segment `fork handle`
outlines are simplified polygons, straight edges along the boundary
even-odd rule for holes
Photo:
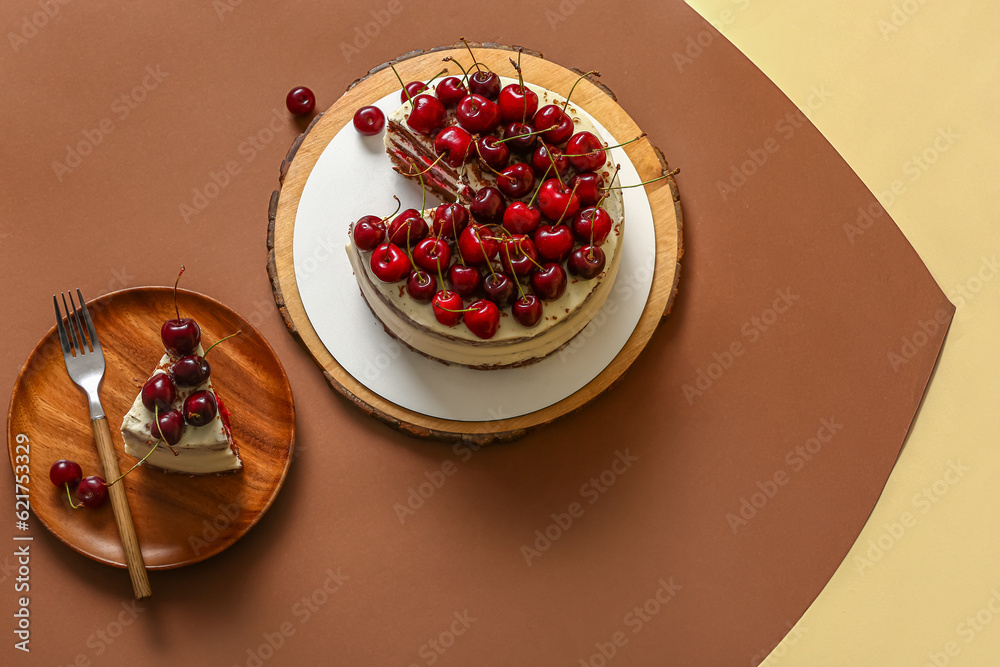
[[[132,582],[135,598],[140,600],[151,596],[151,590],[145,566],[135,531],[129,506],[123,483],[119,482],[108,489],[112,505],[113,512],[124,550],[128,569]],[[91,421],[99,455],[106,480],[111,481],[117,479],[121,473],[112,440],[110,428],[105,416]]]

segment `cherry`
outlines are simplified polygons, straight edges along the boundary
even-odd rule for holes
[[[601,248],[593,245],[587,245],[579,248],[572,252],[567,263],[569,271],[572,274],[588,280],[593,278],[600,274],[604,269],[606,261],[606,256]]]
[[[438,133],[434,141],[434,150],[437,155],[445,155],[443,161],[451,167],[458,167],[465,163],[469,157],[472,138],[470,134],[461,127],[453,125],[445,128]]]
[[[492,238],[492,232],[486,227],[482,225],[469,225],[459,236],[458,244],[461,254],[465,261],[474,265],[485,264],[496,257],[499,251],[499,243]]]
[[[150,426],[152,436],[157,439],[162,439],[169,445],[176,444],[182,438],[185,426],[184,417],[180,410],[168,410],[167,412],[158,412],[158,418],[153,420]]]
[[[437,281],[431,274],[423,270],[414,270],[410,274],[406,284],[407,293],[415,300],[423,303],[430,302],[437,291]]]
[[[588,172],[575,175],[569,182],[569,186],[575,189],[578,197],[582,206],[587,207],[594,206],[601,198],[602,193],[600,189],[603,183],[603,177],[596,173]]]
[[[286,97],[286,106],[291,114],[298,116],[304,116],[309,114],[315,109],[315,97],[312,91],[306,87],[299,86],[290,90]]]
[[[469,210],[463,205],[456,203],[439,205],[435,211],[432,224],[433,233],[438,237],[454,238],[463,230],[468,223],[469,219]]]
[[[498,171],[506,167],[509,161],[510,151],[506,143],[499,143],[497,138],[491,135],[487,135],[476,140],[476,150],[479,157],[493,170]]]
[[[76,493],[77,498],[83,506],[89,509],[96,509],[102,506],[106,500],[107,494],[107,485],[104,479],[99,476],[88,476],[79,483]]]
[[[167,351],[174,356],[181,356],[192,353],[200,345],[201,331],[199,326],[192,318],[181,318],[177,306],[177,286],[185,268],[182,264],[175,283],[173,293],[176,318],[165,321],[161,328],[161,339]]]
[[[49,476],[52,483],[59,488],[66,484],[70,486],[74,486],[78,484],[82,477],[82,470],[79,464],[74,461],[63,459],[59,459],[51,466]]]
[[[593,133],[586,131],[582,131],[575,134],[568,140],[565,153],[569,155],[570,162],[578,172],[592,172],[597,170],[606,163],[607,158],[603,142]]]
[[[512,150],[522,153],[527,153],[532,150],[536,142],[537,135],[533,134],[534,130],[530,125],[519,122],[512,122],[504,127],[503,132],[504,139],[508,140],[503,143],[509,144]]]
[[[571,218],[579,211],[580,205],[578,196],[557,179],[547,179],[541,186],[538,195],[538,207],[544,216],[552,220],[559,221],[565,218]]]
[[[202,355],[187,355],[177,360],[171,367],[171,373],[174,383],[180,387],[193,387],[204,383],[210,376],[211,371],[210,366]]]
[[[360,250],[367,251],[372,250],[385,240],[386,230],[384,221],[379,217],[372,215],[365,215],[356,222],[353,227],[353,239],[355,244]]]
[[[499,327],[499,310],[496,304],[489,300],[481,299],[472,303],[464,316],[465,324],[473,334],[482,339],[490,339],[495,335]]]
[[[556,147],[541,142],[530,155],[530,163],[536,175],[543,177],[547,172],[551,174],[554,162],[556,172],[560,177],[565,176],[569,166],[569,159],[563,155],[562,151]]]
[[[469,93],[459,77],[451,76],[443,79],[439,82],[436,88],[436,93],[438,98],[446,108],[453,108]]]
[[[521,121],[528,118],[533,118],[538,108],[538,95],[521,84],[510,83],[501,90],[498,97],[498,103],[501,119],[505,122]]]
[[[499,76],[492,72],[480,70],[472,74],[469,78],[469,89],[471,94],[475,94],[493,101],[497,100],[500,92],[500,81]]]
[[[554,145],[563,144],[573,135],[574,123],[567,113],[559,105],[549,104],[538,110],[534,116],[532,124],[538,129],[543,131],[541,135],[542,139]]]
[[[612,229],[613,223],[611,217],[604,209],[592,206],[582,210],[575,215],[572,221],[571,226],[573,233],[581,242],[599,246],[605,241]]]
[[[528,293],[521,297],[515,301],[512,307],[512,314],[515,320],[519,322],[522,326],[529,328],[534,326],[540,321],[543,311],[543,306],[541,300],[533,294]]]
[[[491,134],[499,122],[499,111],[496,103],[482,96],[475,94],[469,94],[459,102],[456,112],[459,124],[471,133],[476,134]]]
[[[500,254],[500,259],[505,271],[520,276],[528,275],[536,266],[538,258],[538,252],[532,240],[523,234],[516,234],[504,241],[502,250]]]
[[[383,243],[374,250],[370,259],[370,268],[379,280],[386,283],[397,283],[409,274],[411,267],[407,255],[396,245],[392,243]]]
[[[511,303],[516,293],[514,282],[511,278],[504,273],[500,272],[494,272],[485,277],[483,286],[488,299],[492,301],[499,307],[503,307]]]
[[[540,257],[551,262],[561,262],[567,258],[572,250],[574,243],[573,235],[567,225],[543,225],[538,227],[533,236],[535,246]]]
[[[504,169],[496,180],[497,188],[505,195],[513,199],[520,199],[531,193],[535,185],[535,175],[530,166],[524,163],[516,163]]]
[[[401,103],[405,103],[411,100],[421,93],[422,93],[428,90],[427,84],[421,81],[413,81],[406,84],[400,94],[400,99]]]
[[[474,267],[461,264],[454,264],[449,268],[447,279],[451,290],[462,298],[471,298],[475,295],[482,284],[482,274]]]
[[[462,299],[456,292],[447,290],[440,290],[434,296],[432,300],[432,309],[437,320],[442,324],[448,326],[455,326],[462,319],[463,311],[462,313],[463,306]]]
[[[176,391],[175,386],[169,375],[165,373],[157,373],[147,380],[142,389],[141,394],[141,399],[144,406],[152,412],[157,404],[161,409],[166,410],[170,409],[176,399]]]
[[[212,422],[218,412],[217,401],[213,391],[209,390],[202,390],[191,393],[185,400],[183,406],[183,417],[187,424],[197,427],[204,426]],[[165,438],[170,445],[169,439]]]
[[[372,106],[365,106],[357,110],[353,118],[353,123],[356,130],[363,135],[368,136],[372,136],[381,132],[385,125],[385,115],[378,107]]]
[[[413,250],[413,260],[420,268],[432,273],[445,270],[449,266],[451,258],[451,250],[447,242],[439,237],[429,237],[420,241]]]
[[[407,119],[407,124],[418,133],[428,136],[434,135],[437,131],[445,126],[447,118],[446,110],[441,102],[436,98],[427,94],[421,94],[412,99],[413,107]]]
[[[490,186],[485,186],[478,191],[469,206],[472,217],[478,222],[484,224],[501,224],[507,204],[505,199],[497,188]]]
[[[531,234],[538,226],[541,219],[541,213],[537,207],[519,201],[510,204],[504,212],[502,225],[508,231],[514,234]]]
[[[532,287],[537,295],[542,299],[549,301],[555,300],[561,297],[565,290],[567,283],[567,277],[565,271],[559,263],[550,262],[543,265],[543,267],[531,275],[530,279]]]
[[[392,220],[388,228],[389,241],[400,247],[411,246],[428,235],[428,225],[417,209],[406,209]]]

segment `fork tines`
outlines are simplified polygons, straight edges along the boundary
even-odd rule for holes
[[[66,313],[65,324],[57,296],[53,294],[53,299],[59,335],[64,355],[82,355],[94,351],[99,350],[100,346],[92,320],[80,290],[76,290],[79,303],[79,308],[73,298],[72,291],[69,295],[69,306],[66,300],[66,293],[61,293],[63,307]],[[67,335],[67,326],[70,331]],[[87,337],[89,333],[89,342]]]

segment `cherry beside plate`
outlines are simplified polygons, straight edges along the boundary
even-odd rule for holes
[[[295,423],[293,397],[285,372],[273,349],[258,331],[237,313],[205,295],[178,289],[178,303],[182,317],[193,317],[201,327],[204,346],[241,329],[243,334],[216,347],[209,357],[213,384],[231,414],[231,429],[245,468],[240,472],[220,475],[192,476],[167,473],[142,465],[123,479],[147,569],[170,569],[201,561],[226,549],[247,532],[270,506],[284,482],[292,456]],[[85,396],[68,377],[54,325],[34,348],[16,380],[8,415],[8,448],[16,481],[28,468],[31,510],[55,536],[85,556],[120,568],[126,564],[109,502],[99,510],[71,510],[64,489],[57,489],[48,479],[49,466],[61,457],[78,461],[85,476],[101,473]],[[137,460],[124,453],[120,422],[164,352],[159,332],[164,320],[174,317],[172,289],[146,286],[107,294],[88,303],[107,365],[100,394],[123,473]]]

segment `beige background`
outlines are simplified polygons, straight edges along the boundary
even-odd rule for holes
[[[998,538],[1000,455],[997,445],[1000,360],[996,339],[1000,324],[1000,280],[996,263],[1000,249],[1000,188],[997,177],[1000,46],[996,39],[1000,5],[991,2],[914,0],[816,0],[806,3],[777,0],[688,0],[689,4],[720,29],[802,109],[879,198],[958,309],[925,402],[876,509],[848,557],[824,591],[764,665],[996,665],[1000,651],[1000,542]],[[969,469],[960,476],[946,473],[950,461]],[[927,151],[927,161],[923,167],[913,158]],[[926,488],[936,502],[919,498]],[[951,139],[934,142],[951,128]]]

